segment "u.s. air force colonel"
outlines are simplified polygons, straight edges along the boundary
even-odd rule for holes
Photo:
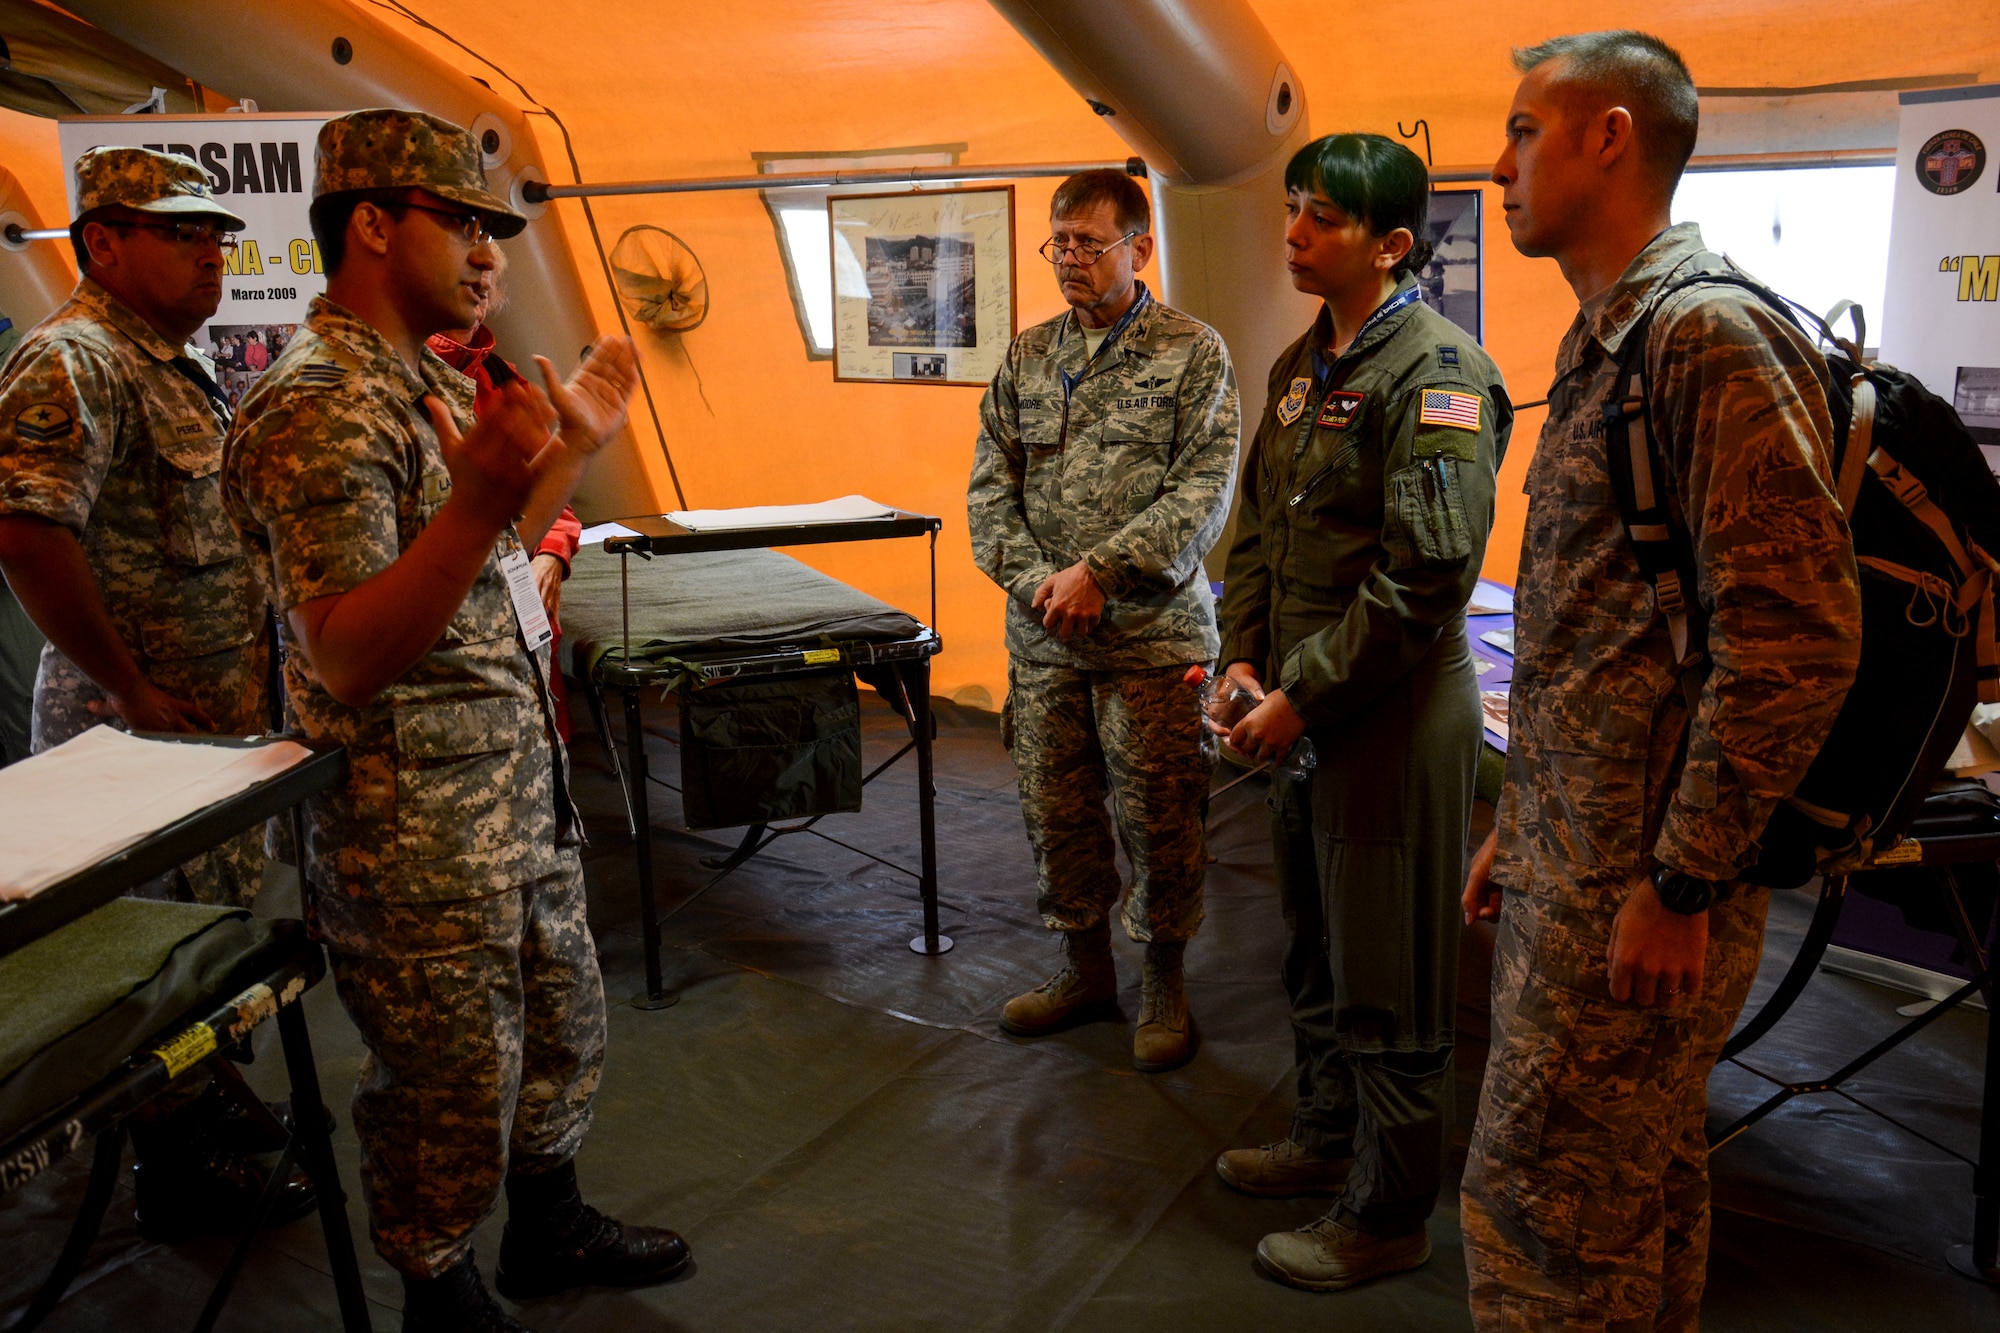
[[[1117,985],[1109,942],[1109,918],[1121,891],[1113,851],[1113,824],[1134,870],[1122,920],[1147,953],[1133,1063],[1146,1072],[1175,1068],[1193,1053],[1182,975],[1182,951],[1201,923],[1205,853],[1201,814],[1215,751],[1184,673],[1192,663],[1212,664],[1220,643],[1202,560],[1219,537],[1230,505],[1239,439],[1239,404],[1228,353],[1216,331],[1156,301],[1136,276],[1151,256],[1150,215],[1144,192],[1124,173],[1093,170],[1066,179],[1051,199],[1052,237],[1043,248],[1071,310],[1017,336],[985,397],[968,502],[975,561],[1007,593],[1006,640],[1010,658],[1006,727],[1038,870],[1038,906],[1045,926],[1062,934],[1066,963],[1046,984],[1007,1003],[1001,1026],[1018,1035],[1039,1036],[1115,1009]]]

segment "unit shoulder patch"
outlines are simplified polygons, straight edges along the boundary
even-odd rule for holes
[[[1482,400],[1475,394],[1439,389],[1423,389],[1421,393],[1419,424],[1449,426],[1475,432],[1479,429]]]
[[[50,402],[31,404],[19,412],[14,420],[14,431],[19,438],[33,442],[46,442],[67,435],[74,427],[74,418],[62,405]]]
[[[1318,428],[1343,429],[1352,423],[1361,408],[1366,396],[1365,391],[1337,390],[1329,391],[1315,424]]]
[[[1312,386],[1312,380],[1307,377],[1299,377],[1292,380],[1288,392],[1278,405],[1276,415],[1281,425],[1288,427],[1296,422],[1303,413],[1306,397]]]

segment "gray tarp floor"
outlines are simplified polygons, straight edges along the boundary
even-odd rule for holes
[[[698,1257],[693,1276],[653,1291],[565,1296],[520,1308],[538,1329],[1447,1329],[1467,1327],[1454,1195],[1430,1223],[1435,1255],[1426,1269],[1337,1296],[1297,1293],[1259,1275],[1251,1255],[1262,1233],[1311,1221],[1317,1204],[1244,1199],[1224,1189],[1211,1168],[1219,1149],[1281,1139],[1288,1123],[1290,1042],[1277,972],[1281,930],[1271,886],[1260,778],[1215,802],[1207,923],[1189,954],[1190,991],[1203,1046],[1186,1069],[1146,1078],[1128,1064],[1140,951],[1119,944],[1126,1019],[1031,1043],[1002,1035],[995,1020],[1003,1000],[1045,977],[1056,956],[1032,909],[1032,864],[995,719],[941,705],[938,824],[948,955],[924,959],[906,948],[920,921],[912,881],[816,836],[786,837],[670,921],[666,969],[684,997],[676,1008],[644,1013],[624,1003],[643,987],[634,871],[619,798],[594,736],[581,729],[574,749],[592,840],[586,863],[611,1007],[609,1057],[594,1129],[578,1161],[587,1196],[616,1216],[679,1228]],[[1715,1239],[1706,1312],[1708,1328],[1976,1329],[2000,1326],[2000,1296],[1948,1271],[1942,1251],[1969,1238],[1971,1168],[1836,1097],[1798,1099],[1715,1157]],[[46,1328],[80,1330],[186,1328],[228,1253],[224,1242],[159,1248],[135,1235],[125,1184],[82,1280]],[[1851,1089],[1957,1153],[1974,1154],[1984,1015],[1957,1013],[1867,1073]],[[1825,973],[1752,1062],[1792,1076],[1833,1068],[1893,1024],[1906,996]],[[253,1254],[221,1327],[242,1330],[337,1326],[316,1220],[278,1229]],[[85,1178],[87,1152],[0,1203],[0,1322],[20,1309],[58,1247]],[[869,788],[865,812],[826,820],[825,832],[907,866],[917,862],[913,772],[907,761]],[[348,1190],[356,1191],[355,1147],[345,1108],[361,1047],[328,985],[306,998],[323,1081],[342,1124],[335,1141]],[[667,903],[683,899],[730,836],[680,833],[677,798],[655,786],[656,860]],[[1483,1060],[1484,961],[1468,940],[1458,1162]],[[1788,894],[1775,908],[1759,999],[1793,953],[1810,901]],[[400,1286],[369,1249],[357,1197],[352,1208],[377,1327],[397,1328]],[[1717,1112],[1740,1112],[1761,1096],[1757,1079],[1726,1067],[1712,1083]],[[901,724],[871,696],[864,714],[871,760],[888,754]],[[656,775],[678,782],[668,709],[653,710]],[[268,1032],[252,1078],[275,1096],[283,1073]],[[501,1226],[496,1216],[478,1237],[489,1273]]]

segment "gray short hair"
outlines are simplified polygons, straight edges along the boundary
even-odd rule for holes
[[[1638,147],[1658,183],[1671,195],[1694,150],[1699,128],[1699,98],[1691,75],[1680,53],[1659,38],[1633,30],[1610,30],[1561,36],[1512,51],[1514,65],[1524,74],[1556,58],[1566,62],[1555,86],[1599,95],[1607,105],[1623,105],[1632,115]]]

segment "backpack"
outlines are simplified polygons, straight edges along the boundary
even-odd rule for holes
[[[1777,805],[1760,838],[1758,860],[1739,877],[1775,888],[1797,887],[1816,873],[1843,874],[1900,842],[1957,745],[1977,702],[2000,702],[2000,652],[1995,652],[1994,551],[2000,551],[2000,484],[1953,408],[1905,372],[1863,358],[1863,312],[1845,301],[1823,320],[1736,271],[1687,276],[1662,292],[1621,345],[1618,399],[1603,408],[1607,461],[1624,528],[1668,624],[1692,715],[1707,673],[1705,619],[1697,601],[1693,544],[1673,496],[1647,408],[1646,346],[1653,314],[1667,297],[1696,284],[1739,286],[1827,346],[1828,402],[1835,428],[1834,472],[1860,575],[1863,643],[1857,675],[1813,762],[1793,793]],[[1857,338],[1844,342],[1829,325],[1851,312]]]

